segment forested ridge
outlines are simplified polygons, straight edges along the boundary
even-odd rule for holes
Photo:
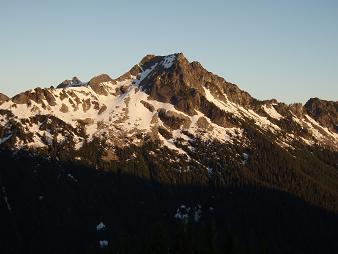
[[[89,143],[80,151],[88,161],[74,161],[69,153],[62,154],[62,150],[50,157],[26,151],[20,151],[14,154],[7,150],[1,150],[0,157],[1,168],[0,181],[2,188],[0,201],[1,221],[1,253],[8,253],[335,253],[337,246],[336,237],[338,231],[336,169],[330,164],[337,154],[313,147],[310,153],[316,156],[307,157],[308,150],[296,152],[296,159],[277,147],[268,145],[263,136],[256,143],[257,148],[250,151],[237,151],[251,154],[244,164],[231,159],[232,148],[215,143],[209,145],[206,154],[197,151],[195,155],[213,170],[207,172],[200,164],[181,160],[177,164],[168,162],[173,155],[169,149],[158,149],[160,144],[149,142],[144,147],[132,146],[117,152],[121,160],[110,163],[100,160],[98,146],[95,142]],[[180,219],[176,215],[182,205],[194,212],[187,212],[188,218]],[[107,227],[102,231],[97,232],[96,227],[102,221]],[[200,218],[195,221],[195,210],[200,209]],[[99,243],[104,240],[109,244],[101,249]],[[149,151],[157,151],[156,161]],[[202,149],[204,144],[195,144]],[[188,165],[191,170],[183,171]]]

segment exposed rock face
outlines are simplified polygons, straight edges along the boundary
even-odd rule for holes
[[[116,79],[116,81],[120,82],[131,78],[132,76],[136,76],[143,71],[142,70],[142,69],[140,65],[138,64],[136,65],[135,65],[127,72]]]
[[[211,131],[213,128],[209,123],[205,117],[200,117],[197,121],[196,123],[198,127],[207,131]]]
[[[150,68],[155,64],[159,62],[165,58],[163,56],[147,55],[139,62],[139,63],[135,65],[127,72],[122,75],[115,80],[119,82],[132,78],[133,77],[137,77],[142,71]]]
[[[164,122],[164,124],[171,128],[173,130],[178,129],[183,126],[185,129],[189,128],[190,124],[191,124],[191,120],[187,117],[181,114],[168,110],[164,110],[163,108],[158,110],[158,114],[160,119]]]
[[[190,115],[195,115],[195,108],[198,108],[200,103],[200,95],[204,92],[200,84],[196,83],[191,74],[191,67],[189,63],[182,54],[172,55],[173,62],[169,64],[163,63],[164,59],[159,57],[149,56],[145,57],[141,62],[149,68],[154,67],[154,72],[141,82],[141,86],[148,92],[153,99],[168,103],[174,104],[176,108],[185,112]]]
[[[214,123],[218,125],[226,127],[230,127],[228,120],[228,114],[224,111],[220,109],[213,103],[209,101],[203,97],[200,109],[202,113],[203,113]]]
[[[108,92],[107,92],[102,84],[102,83],[107,82],[115,82],[109,77],[110,76],[106,74],[102,74],[93,78],[88,82],[88,86],[90,86],[97,94],[104,95],[108,96]]]
[[[314,119],[326,127],[337,132],[338,132],[338,116],[337,118],[338,110],[338,101],[329,101],[323,100],[316,98],[311,98],[306,102],[305,106],[304,106],[307,113]]]
[[[94,120],[90,118],[86,118],[83,120],[78,120],[79,123],[85,125],[90,125],[94,123]]]
[[[293,103],[295,104],[291,104],[290,107],[291,112],[297,116],[298,117],[303,117],[304,113],[304,108],[302,104],[300,103]]]
[[[214,96],[223,100],[229,100],[244,107],[253,107],[259,102],[253,98],[246,92],[241,90],[235,85],[226,81],[222,78],[209,72],[203,68],[201,64],[197,62],[190,62],[180,53],[171,56],[173,60],[170,64],[164,62],[164,58],[152,56],[152,55],[147,56],[140,62],[148,68],[154,67],[154,69],[151,74],[141,82],[141,86],[148,92],[153,99],[174,104],[176,108],[190,115],[194,115],[201,105],[201,96],[205,96],[204,88],[208,88]],[[226,94],[227,98],[223,95]]]
[[[103,105],[100,109],[98,113],[99,115],[106,111],[107,110],[107,106],[105,105]]]
[[[60,109],[61,112],[66,113],[68,112],[68,107],[64,104],[63,103]]]
[[[88,111],[91,107],[91,102],[89,98],[85,100],[84,100],[82,104],[82,107],[84,112]]]
[[[120,93],[118,94],[124,94],[128,91],[129,87],[130,86],[121,86],[119,90],[120,90]]]
[[[9,97],[4,94],[0,93],[0,104],[1,104],[5,101],[9,100]]]
[[[14,96],[12,99],[13,102],[19,104],[27,104],[29,100],[27,94],[28,93],[21,93],[19,94]]]
[[[27,91],[23,93],[21,93],[13,97],[12,100],[14,103],[21,104],[27,104],[27,105],[32,101],[33,101],[38,104],[45,105],[44,100],[51,106],[55,106],[56,105],[54,95],[47,89],[43,89],[38,87],[33,90]]]
[[[153,106],[149,103],[145,101],[142,100],[140,101],[144,106],[145,107],[151,112],[154,112],[155,109],[154,106]]]
[[[161,126],[158,128],[159,135],[160,133],[165,139],[169,139],[173,138],[173,137],[172,133],[165,128]]]

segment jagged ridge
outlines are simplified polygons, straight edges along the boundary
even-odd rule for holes
[[[235,85],[205,70],[199,62],[189,62],[182,53],[166,56],[147,55],[129,71],[115,80],[111,79],[106,73],[93,78],[88,82],[81,82],[76,76],[71,80],[64,81],[55,89],[51,88],[47,89],[38,88],[21,93],[15,96],[10,100],[2,96],[2,102],[6,101],[1,107],[3,111],[3,122],[9,121],[7,110],[15,114],[22,122],[36,115],[54,115],[75,128],[80,124],[88,136],[78,137],[78,140],[87,138],[91,139],[105,127],[95,130],[92,125],[105,122],[106,129],[125,129],[126,120],[133,128],[127,128],[129,132],[141,132],[150,133],[153,138],[157,136],[159,128],[174,131],[170,126],[175,125],[177,129],[195,132],[208,130],[211,138],[225,141],[230,139],[226,137],[235,127],[237,133],[243,132],[241,125],[246,121],[254,121],[258,128],[275,134],[275,141],[284,147],[291,147],[295,140],[310,144],[319,142],[323,145],[337,149],[337,103],[317,100],[311,100],[303,106],[298,104],[288,105],[273,100],[267,101],[259,101],[240,89]],[[10,125],[4,124],[1,131],[9,136]],[[173,123],[185,121],[185,125]],[[116,140],[110,144],[115,145]],[[16,121],[19,126],[21,121]]]

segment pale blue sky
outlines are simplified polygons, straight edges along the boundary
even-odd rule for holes
[[[125,72],[148,53],[163,55],[182,51],[190,61],[197,60],[209,70],[235,83],[258,99],[276,98],[284,102],[304,102],[311,97],[318,97],[331,100],[338,100],[338,0],[305,0],[255,1],[231,0],[185,1],[181,0],[161,1],[144,0],[140,1],[73,1],[69,0],[49,1],[38,1],[0,0],[0,91],[11,96],[21,91],[38,86],[47,87],[58,84],[65,79],[77,76],[84,81],[97,74],[107,73],[114,78]]]

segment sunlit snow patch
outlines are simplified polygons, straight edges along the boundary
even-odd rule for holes
[[[276,110],[272,105],[269,107],[265,105],[262,106],[262,107],[265,112],[271,117],[275,119],[279,120],[283,118],[283,116],[279,114]]]

